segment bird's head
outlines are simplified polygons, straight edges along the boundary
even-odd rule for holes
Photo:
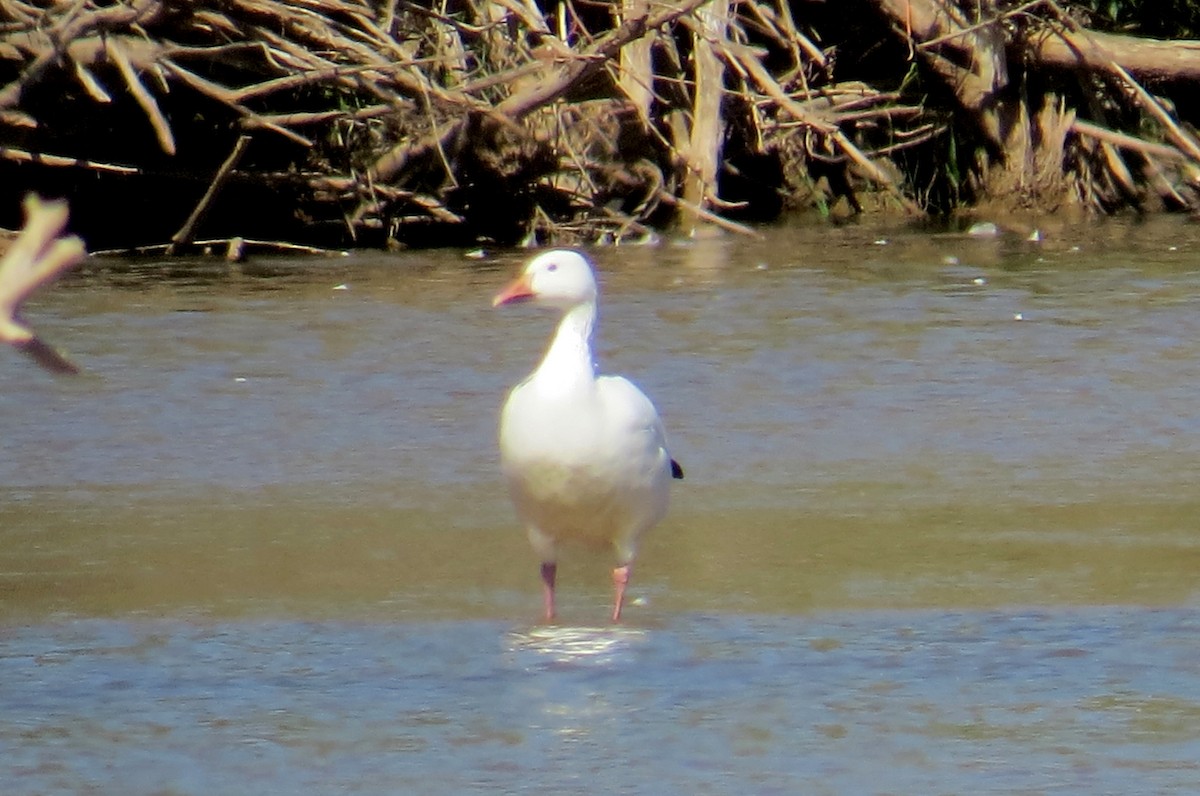
[[[520,275],[494,298],[493,306],[525,301],[566,310],[578,305],[596,301],[597,287],[591,266],[583,255],[570,250],[553,250],[538,255],[527,264]]]

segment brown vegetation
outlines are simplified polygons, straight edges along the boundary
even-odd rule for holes
[[[985,205],[1010,210],[1194,208],[1191,175],[1200,151],[1189,126],[1200,65],[1200,42],[1162,42],[1089,31],[1055,2],[954,2],[950,0],[746,0],[500,1],[464,0],[127,0],[0,0],[0,226],[14,227],[19,198],[30,190],[71,200],[76,229],[96,248],[158,244],[172,254],[234,240],[243,248],[262,240],[317,246],[424,245],[638,237],[667,225],[741,227],[798,206],[841,215],[879,208],[917,216]]]

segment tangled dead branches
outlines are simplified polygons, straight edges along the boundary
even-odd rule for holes
[[[192,249],[201,235],[266,239],[313,245],[462,244],[574,238],[620,240],[676,222],[686,229],[705,222],[744,232],[743,222],[774,217],[788,203],[861,210],[864,196],[915,216],[991,195],[1019,202],[1061,202],[1070,194],[1096,207],[1138,198],[1146,180],[1188,207],[1170,164],[1200,159],[1169,103],[1148,94],[1126,68],[1120,42],[1081,31],[1051,0],[995,5],[985,17],[977,6],[944,0],[855,0],[856,17],[789,0],[623,0],[618,3],[452,0],[130,0],[126,2],[0,0],[0,225],[16,197],[31,189],[72,199],[76,227],[94,247],[159,244],[172,253]],[[1165,141],[1149,141],[1112,128],[1112,121],[1081,117],[1079,103],[1057,85],[1053,70],[1083,70],[1104,80],[1100,94],[1117,92],[1162,126]],[[1017,54],[1040,80],[1017,86],[1007,65]]]

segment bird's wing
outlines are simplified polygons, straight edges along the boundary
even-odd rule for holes
[[[656,408],[647,396],[629,380],[618,376],[602,376],[596,382],[597,395],[605,414],[610,432],[615,434],[644,435],[644,444],[659,449],[668,460],[665,429]]]

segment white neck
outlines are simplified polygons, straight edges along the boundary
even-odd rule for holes
[[[597,311],[595,302],[589,302],[575,306],[565,313],[546,354],[532,378],[550,389],[561,389],[584,383],[591,384],[595,377],[590,342]]]

